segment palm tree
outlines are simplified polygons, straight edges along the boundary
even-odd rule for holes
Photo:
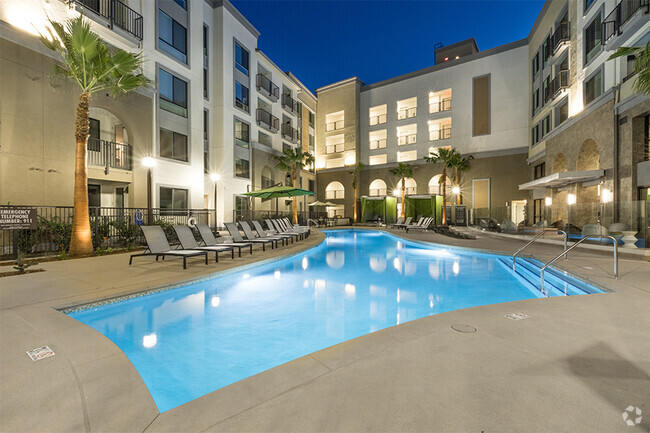
[[[65,78],[77,84],[80,90],[75,122],[75,138],[76,142],[75,155],[74,212],[73,225],[69,252],[70,256],[90,255],[93,251],[89,218],[86,152],[89,133],[89,106],[92,94],[98,92],[110,92],[115,96],[127,93],[138,88],[148,86],[151,82],[141,73],[142,63],[142,54],[134,54],[118,49],[109,49],[105,42],[92,32],[87,21],[81,16],[63,23],[50,21],[51,28],[46,29],[50,35],[41,35],[40,39],[45,46],[56,54],[60,62],[52,67],[52,76]]]
[[[353,180],[352,184],[354,192],[353,219],[354,222],[357,222],[357,181],[358,175],[365,166],[363,163],[359,162],[353,167],[355,168],[347,173],[353,175]]]
[[[609,60],[624,56],[635,55],[635,73],[637,74],[637,78],[634,84],[634,88],[638,93],[650,96],[650,41],[645,46],[627,47],[621,47],[607,59]]]
[[[456,151],[451,149],[442,148],[438,148],[427,157],[424,158],[427,162],[436,164],[441,162],[442,166],[442,173],[439,182],[442,186],[443,207],[442,210],[442,224],[447,226],[446,215],[446,190],[447,168],[453,168],[452,163],[456,157],[455,155]]]
[[[457,203],[459,206],[462,202],[460,187],[460,172],[469,170],[469,161],[474,159],[473,155],[462,156],[460,153],[453,149],[452,148],[452,153],[451,166],[454,170],[455,182],[459,189],[457,196]]]
[[[280,169],[290,174],[293,187],[296,188],[298,176],[300,172],[305,166],[309,166],[315,162],[314,156],[307,152],[304,152],[300,149],[287,148],[282,155],[275,155],[274,158],[279,162],[275,165]],[[294,195],[292,204],[293,216],[293,223],[298,224],[297,209],[297,203],[296,198]]]
[[[403,163],[399,163],[398,167],[396,167],[390,170],[391,174],[400,178],[401,182],[401,218],[405,218],[405,197],[406,193],[405,180],[413,177],[413,168],[408,164]]]

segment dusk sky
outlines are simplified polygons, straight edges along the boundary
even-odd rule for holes
[[[261,33],[257,46],[281,68],[291,71],[311,90],[355,75],[368,84],[434,65],[434,45],[438,43],[449,45],[474,36],[481,51],[526,37],[543,5],[544,0],[480,1],[320,1],[232,0],[232,2]]]

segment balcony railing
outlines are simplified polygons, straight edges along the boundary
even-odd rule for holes
[[[339,153],[344,151],[344,143],[336,143],[338,144],[326,145],[326,154]]]
[[[406,119],[408,118],[415,117],[417,114],[417,107],[409,107],[411,108],[406,108],[398,110],[398,120]]]
[[[548,45],[551,50],[551,55],[556,54],[561,46],[566,42],[570,40],[570,22],[561,22],[556,29],[554,33],[551,37]]]
[[[377,140],[371,140],[369,145],[370,149],[371,150],[383,148],[387,147],[386,146],[386,139],[379,139]]]
[[[381,188],[377,189],[370,189],[369,192],[369,196],[386,196],[387,194],[387,189],[385,188]]]
[[[415,144],[417,141],[417,134],[411,134],[407,135],[403,135],[398,137],[398,145],[404,145]]]
[[[119,0],[68,0],[68,4],[76,4],[108,20],[110,29],[116,26],[142,41],[143,35],[143,17],[138,13]]]
[[[87,159],[88,165],[126,170],[132,170],[132,148],[129,144],[124,144],[93,138],[89,138],[87,148]]]
[[[569,87],[569,70],[563,70],[558,73],[545,89],[545,103],[547,103],[555,98],[560,92],[560,91]]]
[[[446,98],[436,102],[430,103],[429,106],[429,113],[434,113],[451,110],[451,98]]]
[[[433,130],[429,131],[429,141],[433,141],[452,138],[451,137],[451,127],[444,127],[439,130]]]
[[[283,93],[282,96],[282,105],[284,108],[288,108],[291,112],[297,112],[297,102],[289,95],[291,94]]]
[[[381,115],[371,116],[370,117],[370,126],[386,123],[387,119],[386,114],[379,114]]]
[[[643,8],[645,9],[644,14],[650,14],[650,0],[622,0],[608,16],[602,21],[601,43],[604,45],[611,40],[614,36],[618,36],[622,34],[621,27],[636,14],[636,12]]]
[[[326,132],[342,129],[344,128],[344,120],[340,120],[338,121],[330,122],[326,123]]]
[[[281,129],[281,133],[284,138],[286,138],[294,143],[298,141],[298,130],[292,127],[289,123],[286,123],[282,125]]]
[[[273,132],[277,132],[279,129],[279,119],[268,112],[261,108],[256,109],[256,118],[258,125],[264,126],[268,129]]]
[[[264,90],[268,95],[271,98],[276,102],[279,97],[279,87],[276,85],[268,78],[262,74],[257,74],[256,80],[257,90]]]
[[[325,198],[328,199],[344,199],[345,197],[345,191],[343,190],[328,190],[330,191],[326,191]]]

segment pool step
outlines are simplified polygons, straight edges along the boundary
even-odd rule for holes
[[[541,292],[540,283],[540,272],[543,265],[538,261],[531,259],[517,257],[515,275],[533,288],[543,296],[564,296],[591,293],[586,284],[574,278],[550,268],[545,269],[544,288],[544,293]],[[512,272],[512,260],[508,258],[497,259]]]

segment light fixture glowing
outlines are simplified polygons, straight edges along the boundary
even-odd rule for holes
[[[393,195],[396,196],[400,196],[401,192],[400,189],[394,189],[393,191]]]
[[[445,62],[449,61],[449,57],[445,57],[444,60]]]
[[[143,336],[142,344],[144,348],[153,348],[157,343],[157,334],[153,333]]]
[[[604,203],[608,203],[612,200],[612,196],[611,192],[607,189],[602,189],[601,192],[601,201]]]
[[[211,303],[212,307],[218,307],[220,304],[220,297],[216,295],[213,295],[211,299]]]
[[[572,205],[576,203],[576,195],[574,194],[568,194],[567,197],[567,203],[568,205]]]
[[[156,160],[152,157],[144,157],[141,162],[142,162],[142,165],[149,168],[154,167],[156,164]]]
[[[545,205],[547,206],[551,206],[552,204],[552,197],[546,197],[545,200]]]
[[[216,182],[220,180],[221,178],[220,174],[216,173],[211,173],[210,176],[211,181]]]
[[[452,193],[455,194],[459,194],[460,192],[460,188],[458,186],[454,186],[452,189]]]

